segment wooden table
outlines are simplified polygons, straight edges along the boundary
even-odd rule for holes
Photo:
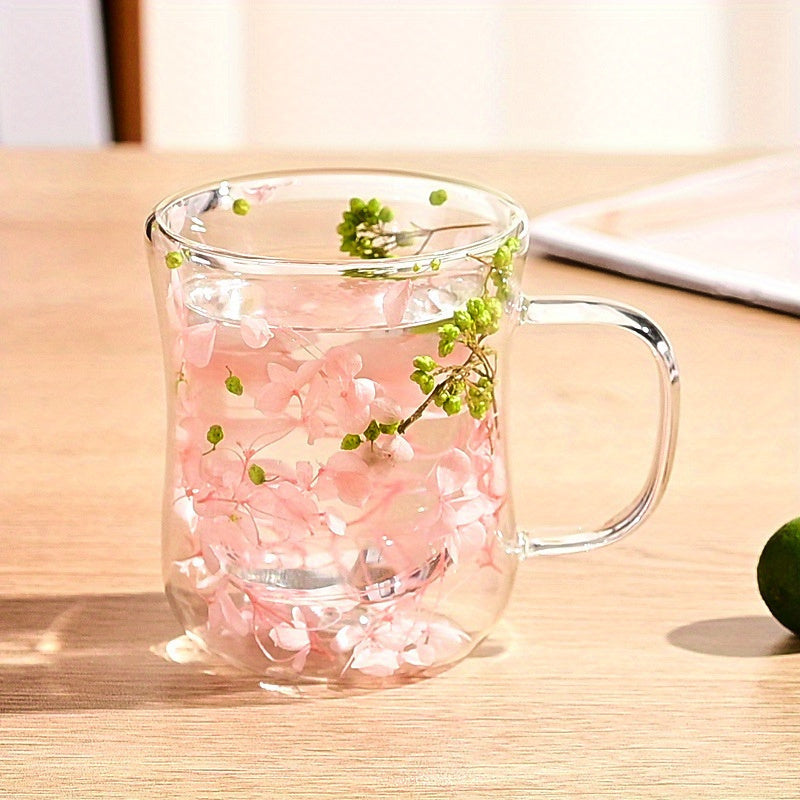
[[[475,655],[436,679],[376,693],[298,697],[258,689],[253,680],[165,662],[149,650],[178,632],[160,591],[159,526],[164,420],[160,346],[143,253],[142,222],[151,205],[167,192],[208,179],[255,170],[329,164],[376,164],[456,174],[501,188],[520,199],[531,214],[734,160],[733,156],[685,157],[505,154],[373,156],[298,154],[169,155],[122,148],[99,152],[0,152],[0,263],[2,318],[2,518],[0,522],[0,797],[15,798],[526,798],[792,798],[800,792],[800,643],[770,618],[757,593],[754,566],[769,533],[800,511],[800,321],[791,317],[534,258],[525,279],[531,293],[604,295],[638,306],[658,320],[673,340],[682,370],[683,402],[679,449],[671,486],[652,520],[616,546],[584,555],[536,560],[523,565],[505,621]],[[615,333],[583,330],[526,330],[517,336],[512,416],[517,516],[524,524],[599,522],[627,500],[643,477],[654,433],[655,373],[645,349]]]

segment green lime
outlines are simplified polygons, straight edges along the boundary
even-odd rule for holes
[[[761,554],[757,569],[757,578],[759,590],[763,599],[770,611],[777,620],[796,635],[800,636],[800,516],[787,523],[769,538]]]

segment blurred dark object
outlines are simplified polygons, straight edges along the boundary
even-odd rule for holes
[[[114,140],[118,142],[140,142],[142,138],[142,112],[140,34],[140,0],[101,0],[102,12]]]

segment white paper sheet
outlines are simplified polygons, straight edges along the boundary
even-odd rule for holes
[[[534,219],[531,224],[531,243],[546,253],[625,274],[800,315],[800,152],[753,160],[685,178],[613,198],[560,210]]]

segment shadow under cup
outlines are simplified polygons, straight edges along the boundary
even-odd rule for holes
[[[519,292],[527,240],[527,220],[521,208],[505,196],[461,182],[401,173],[322,171],[230,179],[164,200],[147,221],[147,240],[166,363],[168,430],[163,523],[163,565],[168,598],[186,632],[205,649],[276,681],[361,683],[431,674],[467,655],[487,633],[505,608],[520,555],[581,549],[614,540],[641,522],[663,491],[674,441],[674,411],[665,407],[678,382],[667,341],[643,315],[598,301],[534,303]],[[540,541],[516,531],[507,487],[503,395],[506,344],[519,322],[612,324],[636,330],[661,360],[663,419],[659,450],[641,497],[603,530],[571,540]]]

